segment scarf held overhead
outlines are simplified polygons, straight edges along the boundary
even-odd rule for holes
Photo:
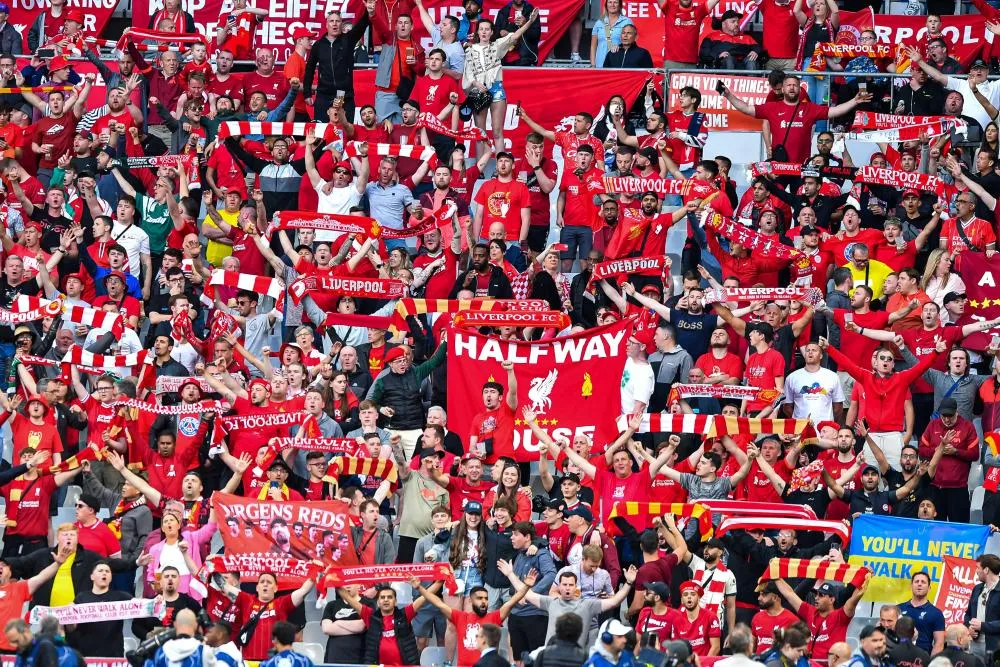
[[[448,591],[454,593],[457,589],[454,574],[450,563],[444,562],[428,563],[377,565],[352,567],[332,567],[327,569],[324,575],[324,590],[358,584],[365,588],[376,583],[387,582],[406,582],[412,577],[425,581],[443,581]]]
[[[666,514],[671,514],[678,518],[693,520],[697,523],[701,541],[707,541],[713,535],[712,514],[707,507],[698,503],[672,503],[621,501],[615,501],[608,519],[632,516],[648,516],[651,527],[653,518]]]
[[[791,578],[833,581],[851,585],[857,588],[863,588],[872,574],[868,567],[817,560],[776,558],[771,558],[768,567],[760,577],[759,584],[778,579],[787,579]],[[759,585],[758,592],[763,588]]]
[[[353,278],[329,276],[317,276],[313,275],[300,278],[292,282],[288,290],[290,298],[294,304],[298,305],[307,294],[314,291],[331,292],[337,295],[342,295],[381,299],[399,299],[405,294],[405,285],[402,281],[395,279],[367,278]]]
[[[462,328],[495,327],[530,327],[564,329],[570,325],[570,320],[569,316],[559,311],[464,311],[457,313],[453,319],[454,326]]]
[[[759,287],[749,287],[747,288],[734,288],[710,289],[705,291],[701,304],[706,305],[714,303],[747,303],[757,301],[803,301],[815,305],[823,299],[822,291],[813,287],[777,287],[773,288]]]
[[[871,143],[894,142],[919,140],[922,135],[934,137],[949,133],[954,129],[959,135],[966,136],[968,127],[966,122],[958,118],[946,116],[908,116],[860,111],[855,114],[854,122],[845,138]]]
[[[738,243],[754,254],[773,259],[788,260],[793,270],[796,283],[810,279],[812,274],[812,263],[809,257],[799,251],[785,245],[775,239],[764,237],[757,232],[717,213],[706,211],[702,219],[704,226],[711,226],[721,235],[732,242]]]
[[[455,314],[461,311],[524,310],[547,310],[549,306],[547,301],[540,299],[526,299],[522,300],[481,298],[462,300],[401,298],[397,303],[389,329],[393,333],[407,329],[406,321],[407,317],[442,313]]]
[[[311,229],[368,236],[378,236],[379,224],[374,218],[360,216],[319,213],[307,211],[276,211],[264,235],[270,237],[273,232],[277,230]]]
[[[749,517],[732,517],[724,519],[717,528],[717,535],[722,535],[733,530],[772,530],[793,529],[797,531],[817,531],[837,535],[841,540],[842,544],[848,544],[850,540],[850,529],[841,521],[833,521],[810,519],[798,519],[787,517]]]
[[[666,255],[659,257],[643,257],[618,259],[598,263],[592,268],[591,282],[609,278],[626,278],[632,275],[658,275],[662,276],[670,271],[671,261]]]
[[[29,623],[39,623],[46,616],[53,616],[62,624],[80,624],[151,617],[163,618],[166,608],[166,602],[161,599],[133,599],[129,600],[89,603],[79,603],[57,607],[37,606],[32,608],[29,615]]]

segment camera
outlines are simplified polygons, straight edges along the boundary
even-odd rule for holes
[[[540,515],[543,513],[547,506],[548,501],[546,497],[540,494],[533,496],[532,501],[532,512]]]
[[[170,627],[162,631],[149,636],[132,651],[127,651],[125,655],[126,659],[132,667],[141,667],[148,660],[153,658],[157,650],[167,642],[177,637],[176,628]]]

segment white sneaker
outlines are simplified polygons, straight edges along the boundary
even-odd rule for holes
[[[582,59],[579,53],[571,53],[570,59],[572,64],[577,65],[582,64]]]

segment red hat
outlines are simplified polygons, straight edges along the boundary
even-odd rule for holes
[[[49,62],[48,66],[48,70],[51,74],[56,71],[70,67],[70,63],[65,57],[61,56],[54,56]]]
[[[693,581],[689,580],[681,583],[678,591],[682,594],[688,590],[692,590],[697,592],[701,597],[702,591],[702,587],[697,583]]]
[[[830,420],[822,421],[817,424],[816,427],[817,432],[821,432],[825,427],[829,427],[835,430],[840,430],[840,426],[837,422]]]
[[[620,315],[616,312],[612,310],[608,309],[600,313],[600,317],[605,318],[610,318],[615,321],[619,321],[621,319]]]
[[[103,278],[103,282],[106,284],[109,279],[115,277],[119,278],[123,284],[123,285],[127,285],[127,280],[125,275],[122,271],[116,270],[110,272]]]
[[[384,361],[387,365],[388,364],[400,358],[405,356],[405,352],[402,347],[394,347],[385,354]]]
[[[292,32],[291,36],[291,40],[293,43],[302,38],[314,38],[314,33],[310,31],[303,26],[296,29]]]
[[[82,11],[78,9],[70,9],[65,12],[64,21],[73,21],[79,23],[81,26],[85,24],[85,19],[84,15]]]
[[[296,349],[300,355],[300,359],[305,360],[305,354],[303,350],[299,344],[293,341],[283,343],[279,350],[279,360],[283,358],[285,350],[290,347]]]
[[[35,229],[38,231],[44,231],[43,225],[37,221],[31,220],[24,223],[24,230],[30,229]]]
[[[645,328],[643,329],[639,329],[633,332],[631,338],[636,340],[644,346],[648,350],[653,343],[654,332],[653,329]]]
[[[915,197],[919,199],[921,194],[916,190],[912,189],[906,189],[902,194],[902,198],[904,199],[907,197],[911,196]]]
[[[50,408],[50,407],[46,399],[42,395],[34,394],[29,396],[26,402],[26,407],[32,403],[37,402],[41,404],[44,409],[44,413],[47,414]]]
[[[879,158],[888,160],[887,159],[887,157],[883,152],[877,151],[871,155],[870,159],[870,163]]]
[[[248,390],[253,390],[254,386],[259,385],[263,386],[268,393],[272,391],[270,382],[261,378],[255,378],[250,382],[248,386]]]
[[[202,391],[201,385],[198,379],[192,377],[185,380],[179,385],[177,392],[178,394],[182,393],[186,386],[192,385],[198,388],[200,394]]]
[[[341,168],[346,169],[350,174],[353,170],[352,163],[348,160],[344,160],[339,162],[334,165],[334,169]]]

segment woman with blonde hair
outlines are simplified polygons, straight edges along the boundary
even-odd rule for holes
[[[603,13],[593,27],[590,51],[590,63],[592,67],[601,68],[607,54],[616,52],[621,44],[621,30],[628,25],[634,25],[633,21],[623,14],[622,0],[606,0]]]
[[[949,292],[964,293],[966,289],[965,284],[961,277],[952,271],[952,256],[946,249],[936,248],[929,255],[925,270],[921,280],[921,286],[926,294],[944,310],[944,298]]]

